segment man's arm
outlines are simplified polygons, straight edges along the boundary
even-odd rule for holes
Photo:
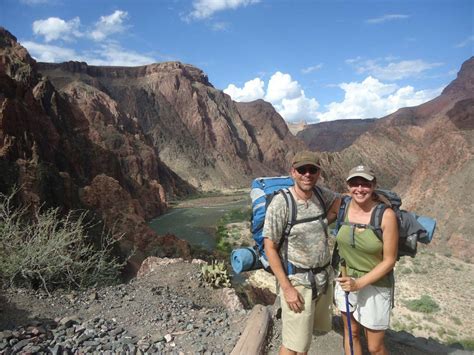
[[[303,309],[304,305],[304,300],[300,293],[294,288],[287,276],[283,268],[282,263],[280,257],[278,253],[278,245],[268,238],[264,238],[264,246],[265,252],[274,275],[277,279],[280,286],[283,292],[284,299],[287,303],[290,309],[299,314]]]
[[[341,198],[337,196],[331,205],[327,213],[327,216],[328,224],[330,224],[336,220],[337,216],[341,203]]]

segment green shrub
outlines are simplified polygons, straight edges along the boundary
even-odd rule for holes
[[[453,319],[454,324],[458,325],[462,325],[462,323],[460,319],[461,318],[455,317],[451,317],[452,321]]]
[[[428,295],[424,295],[419,299],[410,300],[405,303],[408,309],[412,311],[420,312],[425,313],[432,313],[438,311],[440,308],[438,304],[429,296]]]
[[[38,210],[32,218],[27,211],[26,206],[15,208],[12,204],[14,193],[9,196],[0,194],[0,266],[2,282],[9,286],[21,286],[35,288],[43,287],[46,291],[56,288],[83,288],[96,285],[108,284],[117,282],[124,262],[119,262],[111,253],[117,240],[112,234],[103,232],[98,238],[99,242],[93,243],[93,238],[88,232],[95,226],[86,221],[87,212],[73,211],[62,217],[58,209],[52,209]]]
[[[251,208],[240,208],[231,210],[224,215],[217,223],[216,240],[216,249],[226,254],[230,254],[233,247],[233,244],[229,240],[230,238],[237,239],[239,236],[229,230],[226,226],[230,223],[242,222],[250,219]]]
[[[470,351],[474,350],[474,339],[472,338],[468,339],[464,339],[458,340],[455,342],[461,344],[465,351],[466,350],[470,350]]]
[[[207,263],[201,266],[201,276],[204,281],[214,287],[230,287],[230,281],[228,272],[225,265],[223,261],[219,262],[214,261],[210,264]]]

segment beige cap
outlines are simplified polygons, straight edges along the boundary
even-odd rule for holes
[[[292,160],[292,166],[293,168],[297,168],[306,165],[312,165],[318,167],[316,168],[320,168],[319,162],[319,158],[316,154],[316,153],[309,151],[301,151],[296,153]]]
[[[367,166],[363,165],[359,165],[350,170],[348,177],[347,176],[346,181],[348,181],[353,178],[356,177],[361,177],[369,181],[373,181],[375,178],[375,174],[372,169]]]

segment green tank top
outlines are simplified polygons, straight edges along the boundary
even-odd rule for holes
[[[383,260],[383,243],[378,238],[372,229],[354,229],[354,237],[355,247],[352,246],[352,242],[351,229],[354,227],[347,225],[342,225],[340,228],[336,237],[340,257],[346,261],[347,275],[356,278],[363,276],[369,272]],[[372,284],[375,286],[384,287],[391,287],[391,283],[387,274],[379,280]],[[348,212],[344,220],[348,223]]]

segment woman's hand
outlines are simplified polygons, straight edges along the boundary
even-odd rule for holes
[[[355,279],[351,277],[339,277],[335,279],[340,285],[342,289],[346,292],[352,292],[357,291],[361,288],[360,287],[358,283],[358,279]]]

